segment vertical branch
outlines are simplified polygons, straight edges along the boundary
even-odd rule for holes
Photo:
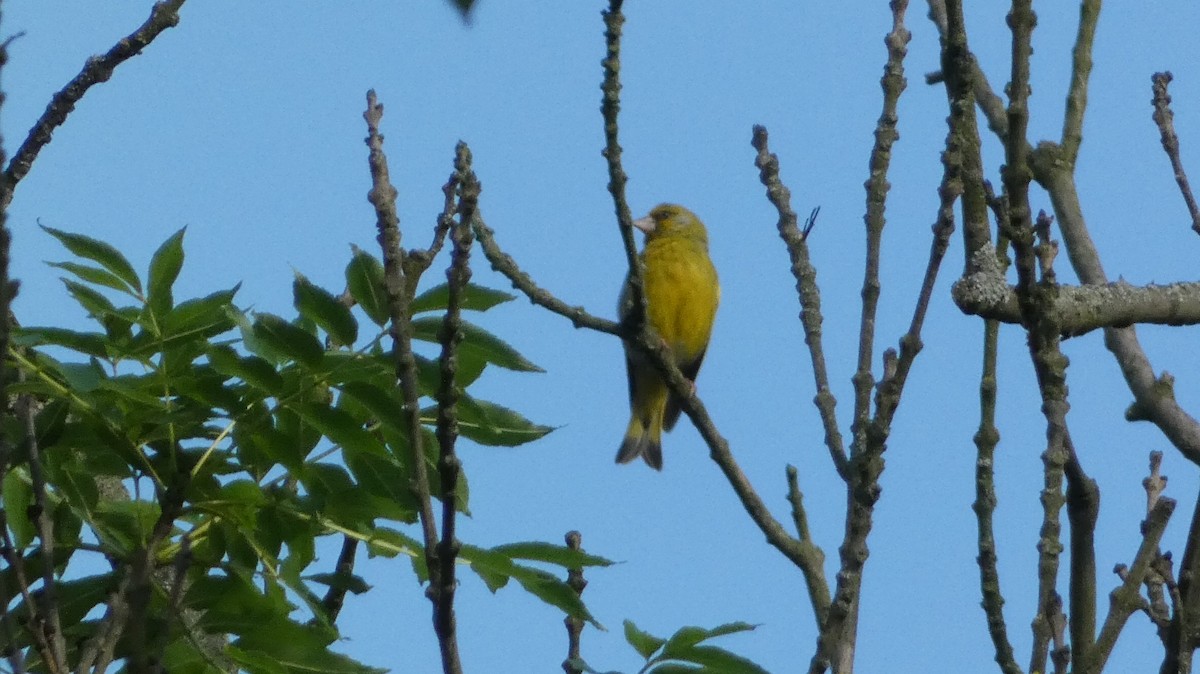
[[[891,158],[891,149],[899,135],[896,129],[898,121],[897,110],[898,101],[907,84],[903,68],[903,62],[911,35],[903,23],[908,0],[891,0],[890,5],[893,17],[893,27],[884,40],[889,54],[880,83],[883,90],[883,108],[874,133],[875,141],[869,160],[869,177],[864,186],[866,191],[866,212],[864,216],[867,239],[866,261],[864,269],[857,368],[853,378],[855,400],[852,424],[853,440],[851,447],[852,458],[863,451],[867,443],[866,435],[870,412],[870,395],[875,383],[872,371],[872,364],[876,314],[881,285],[879,279],[879,262],[882,234],[885,223],[886,196],[890,188],[887,176]]]
[[[52,517],[47,498],[47,487],[36,433],[34,403],[29,395],[21,395],[17,403],[17,413],[21,417],[29,459],[29,467],[34,501],[29,516],[33,521],[37,530],[43,559],[42,568],[42,590],[39,600],[40,606],[41,624],[34,623],[33,629],[45,630],[53,660],[46,664],[55,672],[68,672],[65,640],[60,619],[56,583],[53,563],[55,548]]]
[[[104,55],[89,58],[80,73],[53,95],[46,109],[31,129],[27,137],[5,168],[0,180],[0,205],[7,207],[11,202],[16,184],[27,174],[40,151],[51,141],[54,130],[62,125],[86,92],[94,85],[109,80],[117,66],[138,54],[165,30],[178,24],[179,20],[178,12],[186,0],[162,0],[155,3],[148,19],[134,32],[120,40]]]
[[[1092,49],[1101,6],[1101,0],[1083,0],[1080,9],[1080,20],[1077,37],[1073,50],[1072,73],[1067,97],[1061,145],[1064,159],[1070,166],[1074,166],[1082,139],[1082,129],[1087,100],[1088,83],[1093,63],[1092,58]]]
[[[11,304],[17,292],[18,284],[10,279],[9,270],[11,243],[11,233],[7,226],[7,210],[8,200],[0,199],[0,404],[6,417],[10,406],[6,387],[9,373],[7,353],[9,349],[11,323]],[[8,532],[7,515],[4,504],[0,505],[0,557],[15,571],[21,590],[26,596],[26,604],[32,612],[37,606],[28,598],[28,585],[24,576],[23,561],[19,553],[15,550]],[[0,587],[0,619],[4,637],[4,648],[8,653],[9,663],[14,672],[23,669],[22,654],[16,647],[16,629],[9,608],[12,597],[7,593],[8,587]],[[5,424],[0,424],[0,484],[7,474],[13,457],[11,440],[4,432]],[[33,630],[44,661],[54,663],[51,649],[40,630]],[[9,39],[0,43],[0,75],[4,74],[8,59]],[[0,167],[6,163],[6,152],[2,137],[0,137]],[[0,88],[0,112],[6,99],[5,93]],[[46,567],[52,566],[49,558],[43,557]],[[0,190],[7,190],[4,181],[0,180]]]
[[[974,255],[988,244],[991,239],[988,217],[988,200],[983,178],[981,144],[975,107],[976,101],[975,82],[982,78],[968,46],[961,0],[949,0],[945,6],[946,28],[942,31],[941,44],[942,48],[941,59],[950,111],[949,120],[950,135],[947,140],[947,152],[956,152],[960,162],[965,256],[968,268]]]
[[[1145,579],[1153,561],[1157,555],[1160,541],[1169,519],[1173,512],[1176,504],[1173,499],[1163,497],[1158,499],[1142,526],[1142,543],[1121,585],[1110,593],[1110,610],[1091,653],[1084,666],[1079,667],[1081,672],[1098,672],[1102,671],[1121,631],[1129,616],[1138,609],[1142,600],[1138,590]]]
[[[1193,194],[1181,160],[1179,140],[1173,125],[1173,112],[1170,107],[1171,99],[1167,88],[1173,77],[1170,72],[1159,72],[1152,75],[1152,88],[1153,92],[1152,103],[1154,108],[1153,119],[1160,131],[1161,143],[1170,160],[1176,181],[1179,187],[1192,220],[1192,229],[1200,234],[1200,209]]]
[[[1172,618],[1166,645],[1167,652],[1162,670],[1163,674],[1172,674],[1190,669],[1190,663],[1199,635],[1197,625],[1200,614],[1200,497],[1198,497],[1194,509],[1179,568],[1177,605]],[[1168,663],[1174,666],[1168,669]]]
[[[620,109],[620,53],[622,30],[625,18],[622,12],[623,0],[610,0],[608,9],[602,13],[605,25],[606,55],[602,62],[603,72],[601,110],[604,124],[605,146],[602,153],[607,162],[609,177],[608,188],[613,198],[615,212],[629,267],[628,283],[633,304],[628,315],[628,327],[635,332],[640,331],[645,322],[646,300],[644,293],[642,270],[634,237],[631,213],[626,199],[625,188],[628,179],[621,162],[622,149],[619,143],[618,117]]]
[[[892,29],[885,38],[888,56],[881,81],[884,97],[883,109],[876,127],[876,140],[870,159],[871,175],[867,182],[867,257],[865,266],[858,363],[854,377],[855,401],[844,538],[839,550],[840,564],[836,588],[827,618],[820,631],[816,653],[810,663],[809,674],[820,672],[831,666],[839,674],[852,672],[856,646],[859,600],[863,571],[869,552],[866,542],[872,527],[873,508],[881,493],[879,479],[884,467],[883,458],[891,415],[898,400],[906,372],[899,371],[895,353],[890,350],[884,355],[884,373],[878,391],[877,402],[884,401],[889,407],[878,409],[876,420],[870,418],[870,391],[875,386],[871,372],[876,310],[879,291],[878,270],[885,201],[889,186],[887,179],[891,148],[898,136],[896,131],[898,99],[906,85],[903,62],[911,36],[904,24],[906,0],[894,0],[890,3],[893,19]],[[910,332],[902,342],[907,353],[919,349],[919,340]],[[919,330],[926,300],[921,300],[914,316],[913,329]],[[930,263],[934,269],[937,264],[931,257]]]
[[[1066,442],[1066,462],[1064,468],[1067,482],[1066,491],[1066,505],[1070,531],[1069,608],[1071,647],[1078,662],[1093,648],[1096,631],[1096,590],[1097,578],[1094,536],[1099,513],[1100,495],[1097,483],[1085,473],[1077,453],[1068,435]]]
[[[788,250],[801,308],[800,318],[812,364],[817,394],[814,399],[825,431],[825,441],[835,468],[844,481],[848,479],[846,451],[836,415],[836,399],[831,390],[822,340],[822,321],[820,295],[816,280],[816,271],[810,261],[806,237],[797,224],[797,217],[790,204],[790,190],[780,181],[778,157],[769,151],[767,129],[757,124],[753,128],[752,145],[757,151],[755,165],[760,170],[760,180],[766,188],[768,198],[779,213],[777,228]]]
[[[797,532],[797,538],[802,549],[806,551],[806,563],[800,566],[806,585],[816,624],[820,626],[826,621],[831,600],[829,587],[824,571],[825,553],[812,539],[809,527],[807,514],[803,504],[803,495],[799,487],[798,472],[794,466],[787,465],[786,476],[788,487],[788,499],[792,509],[792,516]]]
[[[321,604],[329,623],[336,623],[344,604],[345,598],[349,585],[348,581],[354,569],[358,545],[357,538],[344,534],[341,548],[334,569],[334,574],[343,581],[332,584],[322,599]]]
[[[995,449],[999,442],[1000,436],[995,424],[997,392],[997,359],[999,323],[994,320],[986,320],[984,329],[983,370],[980,380],[980,424],[974,438],[977,451],[975,478],[976,496],[973,507],[977,520],[979,553],[977,557],[982,595],[982,604],[995,653],[995,660],[1004,674],[1021,674],[1021,670],[1015,659],[1003,613],[1004,598],[1001,590],[993,522],[993,515],[997,502],[994,480]]]
[[[441,587],[438,554],[438,535],[432,506],[422,438],[416,361],[412,346],[412,332],[409,306],[417,278],[409,278],[400,232],[395,200],[398,193],[390,182],[386,157],[383,151],[383,136],[378,132],[383,110],[373,89],[367,92],[367,109],[364,114],[368,129],[369,165],[373,184],[367,198],[376,210],[378,238],[382,250],[397,379],[404,402],[403,412],[409,436],[409,468],[411,472],[409,488],[417,502],[424,547],[424,558],[433,595],[435,629],[439,630],[439,644],[445,673],[461,672],[456,643],[443,638],[437,618],[437,595]]]
[[[448,281],[448,305],[439,336],[442,348],[439,358],[440,383],[436,398],[438,407],[436,429],[439,448],[438,468],[442,506],[442,533],[438,544],[439,586],[430,585],[428,593],[435,606],[434,616],[439,640],[454,648],[453,658],[455,671],[459,671],[456,631],[456,621],[453,603],[457,584],[455,566],[460,544],[456,537],[457,492],[462,463],[455,453],[455,445],[458,437],[457,406],[460,394],[456,382],[458,345],[463,339],[461,311],[465,289],[470,277],[469,258],[472,242],[471,223],[476,214],[480,185],[471,168],[471,153],[465,143],[459,142],[456,148],[455,171],[459,179],[458,221],[451,226],[449,234],[452,243],[451,264],[446,273]],[[443,662],[449,673],[446,652],[443,647]]]
[[[584,624],[583,619],[569,615],[564,618],[564,623],[568,636],[568,652],[567,659],[561,664],[565,674],[584,674],[584,670],[575,665],[581,657],[581,635]],[[581,596],[588,583],[584,578],[582,567],[577,567],[569,569],[567,583],[576,594]],[[565,537],[567,546],[574,551],[579,551],[581,547],[581,534],[577,531],[569,531]]]

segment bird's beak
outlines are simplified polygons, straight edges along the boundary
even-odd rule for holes
[[[632,222],[633,226],[648,235],[654,231],[656,227],[656,223],[652,217],[647,216],[642,218],[637,219]]]

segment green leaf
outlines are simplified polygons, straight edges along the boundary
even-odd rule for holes
[[[202,298],[187,300],[174,307],[163,320],[163,336],[170,341],[188,338],[199,339],[208,339],[233,329],[235,325],[227,310],[234,296],[240,288],[240,284],[229,290],[219,291]]]
[[[207,353],[208,359],[214,369],[221,374],[231,377],[236,377],[267,395],[274,396],[280,393],[284,384],[283,379],[274,366],[266,360],[257,356],[241,357],[229,346],[214,346]]]
[[[463,395],[458,403],[458,425],[460,435],[486,446],[517,446],[540,438],[552,431],[553,427],[536,424],[511,409],[490,402],[479,400]],[[436,418],[437,409],[434,405],[422,410],[422,417],[427,418]]]
[[[331,293],[311,283],[307,278],[297,273],[293,284],[294,306],[302,316],[311,320],[327,332],[335,343],[341,345],[352,346],[357,339],[358,325],[349,308]]]
[[[210,633],[241,634],[254,631],[260,626],[285,617],[292,609],[286,602],[270,597],[263,593],[249,580],[238,573],[232,572],[227,574],[200,576],[187,588],[185,604],[203,612],[198,624]]]
[[[115,572],[68,580],[57,580],[55,585],[57,594],[55,607],[57,615],[64,627],[78,625],[91,610],[105,600],[110,592],[116,587],[117,581]],[[19,625],[28,624],[31,618],[28,605],[22,602],[6,618]],[[34,570],[25,567],[27,574]]]
[[[97,535],[105,546],[122,556],[132,553],[136,549],[143,546],[148,539],[160,514],[160,509],[157,503],[142,501],[100,501],[93,510],[93,522]]]
[[[370,452],[344,451],[343,455],[345,462],[363,491],[377,498],[375,515],[383,518],[411,523],[416,521],[417,500],[408,487],[410,474],[389,455],[382,455]]]
[[[335,588],[345,590],[357,595],[366,592],[372,588],[362,577],[355,574],[339,573],[320,573],[303,577],[305,579]]]
[[[59,328],[49,327],[23,327],[14,329],[13,340],[13,345],[33,347],[48,345],[61,346],[88,355],[103,359],[107,358],[106,343],[106,336],[100,333],[88,332],[81,332]]]
[[[594,566],[605,567],[615,563],[605,558],[589,554],[560,545],[537,541],[503,544],[492,549],[514,559],[520,559],[543,562],[560,566],[569,569],[575,569]]]
[[[136,297],[131,291],[129,285],[110,272],[100,268],[72,262],[49,262],[49,266],[63,270],[73,274],[81,280],[92,284],[114,289]]]
[[[324,347],[313,335],[275,315],[267,313],[258,313],[253,324],[253,335],[268,347],[269,351],[312,367],[320,365],[324,352]],[[268,353],[259,353],[259,355],[266,357]]]
[[[59,363],[56,368],[62,376],[68,386],[75,391],[81,393],[89,393],[99,388],[107,377],[103,369],[94,357],[86,363]]]
[[[694,626],[688,626],[681,628],[667,640],[663,652],[664,657],[686,659],[682,654],[688,649],[706,640],[717,637],[740,632],[752,631],[758,626],[742,622],[724,624],[712,629],[707,629]]]
[[[147,303],[154,315],[161,318],[165,316],[174,304],[172,292],[172,288],[181,270],[184,258],[183,239],[186,230],[185,226],[168,238],[158,249],[153,256],[149,267]]]
[[[267,497],[256,482],[246,479],[238,479],[223,485],[214,498],[196,502],[196,507],[219,515],[238,524],[242,529],[254,530],[257,515],[262,507],[267,503]]]
[[[370,529],[375,518],[380,516],[380,504],[368,493],[352,481],[349,473],[341,466],[328,463],[310,462],[304,465],[298,476],[305,489],[312,498],[315,506],[327,517],[340,526],[355,529]]]
[[[98,321],[109,315],[117,313],[116,307],[103,294],[91,287],[63,277],[62,281],[71,295],[90,316]]]
[[[124,256],[112,245],[94,238],[79,234],[70,233],[43,226],[42,229],[57,239],[74,255],[97,262],[108,271],[140,295],[142,289],[140,281],[132,266]]]
[[[403,411],[403,404],[394,390],[385,390],[373,384],[364,382],[352,381],[341,385],[342,398],[349,398],[359,405],[374,417],[374,421],[388,426],[396,432],[407,435],[409,431]]]
[[[423,395],[434,396],[439,387],[441,379],[440,365],[437,360],[426,358],[418,354],[414,354],[417,366],[419,391]],[[487,366],[487,360],[469,354],[459,353],[457,358],[458,366],[455,373],[455,380],[458,387],[463,390],[478,379]]]
[[[496,549],[485,549],[464,543],[460,550],[460,558],[470,563],[470,568],[477,573],[493,592],[506,584],[508,578],[515,580],[529,593],[549,604],[558,608],[568,615],[588,621],[598,628],[603,629],[590,613],[576,591],[556,576],[543,570],[517,564],[507,555]]]
[[[461,327],[464,339],[458,346],[459,352],[510,370],[530,372],[543,372],[543,369],[529,361],[512,347],[496,336],[469,322],[463,321]],[[443,322],[442,317],[420,317],[412,320],[413,338],[434,343],[440,343],[438,336]]]
[[[769,674],[766,669],[743,657],[723,649],[709,645],[698,645],[672,656],[676,659],[701,665],[703,669],[697,670],[706,674]],[[657,668],[651,671],[657,672],[662,670]],[[665,649],[663,657],[667,657]]]
[[[371,537],[367,541],[368,554],[372,557],[379,555],[389,559],[401,554],[406,554],[415,557],[422,557],[423,546],[415,539],[397,530],[382,526],[371,529]]]
[[[283,667],[284,671],[298,673],[320,672],[326,674],[383,674],[386,670],[366,666],[346,656],[328,651],[328,643],[337,636],[335,631],[315,625],[301,625],[289,620],[277,620],[259,626],[255,631],[246,633],[233,644],[234,648],[230,649],[231,655],[243,653],[251,654],[257,653],[268,657],[270,661]]]
[[[372,321],[381,327],[389,321],[388,299],[383,266],[378,259],[352,245],[353,256],[345,271],[347,283],[351,295]]]
[[[579,594],[562,580],[546,571],[515,565],[512,576],[525,590],[547,603],[560,609],[567,615],[585,620],[601,630],[606,629],[596,621],[581,599]]]
[[[468,283],[462,291],[460,309],[467,310],[485,311],[495,306],[515,299],[515,295],[503,291]],[[411,314],[415,315],[426,311],[445,310],[449,304],[449,283],[444,283],[422,293],[412,300],[410,307]]]
[[[310,424],[333,442],[349,450],[386,456],[387,452],[382,442],[363,428],[362,423],[342,409],[315,402],[293,403],[287,407],[293,410],[306,422]]]
[[[9,527],[13,533],[13,542],[16,548],[23,549],[32,542],[36,534],[36,528],[28,515],[29,509],[33,502],[33,494],[29,477],[25,469],[21,467],[9,471],[4,477],[2,489],[3,501]]]
[[[666,640],[652,635],[647,632],[641,630],[630,620],[624,620],[624,633],[626,641],[645,659],[649,660],[654,653],[666,643]]]

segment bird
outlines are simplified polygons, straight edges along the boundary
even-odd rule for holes
[[[647,216],[634,221],[633,226],[645,233],[645,243],[640,258],[648,324],[662,341],[675,364],[693,385],[707,349],[720,297],[720,290],[717,273],[709,256],[707,230],[695,213],[680,205],[665,203],[654,207]],[[631,416],[625,436],[616,457],[617,464],[628,463],[640,457],[653,469],[662,470],[661,433],[672,429],[680,416],[681,404],[647,356],[626,342],[625,349]],[[617,306],[622,323],[629,319],[633,302],[628,276]]]

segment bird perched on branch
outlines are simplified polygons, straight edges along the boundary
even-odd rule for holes
[[[705,226],[691,211],[679,205],[663,204],[654,208],[647,217],[634,221],[634,226],[644,232],[646,240],[641,257],[646,304],[646,320],[663,342],[675,364],[693,385],[708,345],[720,295],[717,273],[708,255],[708,240]],[[670,392],[666,383],[647,356],[626,342],[625,348],[630,397],[631,420],[615,460],[619,463],[629,462],[641,456],[654,470],[662,469],[661,433],[672,429],[681,413],[680,400]],[[628,278],[617,307],[622,321],[628,319],[633,303]]]

